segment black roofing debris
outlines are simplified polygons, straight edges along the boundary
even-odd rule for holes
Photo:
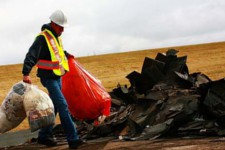
[[[193,136],[199,135],[200,136],[225,136],[225,81],[224,79],[213,81],[206,75],[200,72],[189,74],[188,66],[186,64],[187,56],[178,57],[177,54],[180,51],[173,49],[168,49],[167,54],[158,53],[155,59],[146,57],[142,67],[141,73],[134,71],[126,76],[130,83],[130,88],[126,85],[122,86],[120,84],[110,92],[112,99],[111,115],[105,120],[105,123],[97,127],[93,126],[91,121],[87,121],[83,122],[75,121],[77,125],[78,131],[82,138],[88,140],[108,136],[113,136],[121,140],[148,140],[162,137]],[[53,131],[60,133],[59,126]]]
[[[206,75],[200,72],[189,74],[188,66],[186,64],[187,56],[178,57],[177,54],[180,51],[173,49],[169,49],[166,54],[158,53],[155,59],[146,57],[142,67],[141,73],[134,71],[127,75],[126,78],[129,79],[130,86],[120,84],[110,92],[112,98],[111,115],[107,117],[104,124],[97,126],[93,126],[93,121],[83,121],[83,122],[75,120],[79,134],[82,139],[90,140],[102,137],[114,137],[119,140],[148,140],[165,137],[192,136],[225,136],[225,80],[223,79],[213,81]],[[59,138],[64,136],[62,127],[58,124],[54,129],[54,135]]]
[[[106,120],[104,124],[97,127],[93,127],[92,130],[80,130],[80,133],[84,139],[90,139],[105,136],[114,136],[117,138],[125,140],[148,140],[162,137],[187,136],[195,135],[204,136],[221,136],[225,135],[225,81],[224,79],[213,81],[206,75],[200,72],[189,74],[188,66],[186,64],[187,56],[178,57],[177,54],[180,51],[173,49],[169,49],[166,54],[158,53],[155,59],[146,57],[142,67],[141,73],[134,71],[127,75],[126,79],[129,79],[130,87],[118,85],[117,87],[110,92],[112,99],[111,115]]]

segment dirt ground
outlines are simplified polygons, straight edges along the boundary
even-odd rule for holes
[[[83,145],[82,145],[76,149],[79,150],[224,150],[225,148],[225,138],[223,137],[208,137],[194,138],[187,137],[183,138],[161,139],[154,140],[138,141],[121,141],[104,138],[96,141],[88,141]],[[40,150],[38,149],[47,150],[64,150],[68,149],[68,144],[63,140],[58,142],[58,146],[54,147],[46,147],[42,145],[39,145],[35,143],[30,143],[23,145],[18,146],[9,148],[3,148],[6,150],[32,150]]]

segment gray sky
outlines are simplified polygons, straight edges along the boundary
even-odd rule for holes
[[[1,0],[0,3],[0,49],[1,53],[0,58],[0,65],[14,64],[23,63],[24,58],[29,48],[40,31],[42,25],[49,22],[49,17],[55,10],[60,9],[64,12],[68,19],[69,27],[65,29],[62,36],[65,49],[77,57],[85,56],[89,56],[108,53],[113,53],[163,47],[169,47],[183,45],[196,44],[212,42],[225,41],[225,0]]]

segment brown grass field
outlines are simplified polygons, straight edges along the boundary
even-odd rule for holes
[[[156,54],[159,52],[166,52],[170,48],[174,48],[180,51],[177,56],[181,56],[188,55],[187,64],[191,73],[196,72],[201,72],[207,75],[213,80],[221,79],[225,77],[225,42],[215,42],[217,43],[212,43],[193,45],[174,47],[168,47],[164,48],[143,50],[128,52],[112,54],[101,55],[95,56],[81,57],[76,59],[83,65],[83,67],[90,73],[97,78],[102,81],[103,86],[105,87],[107,91],[110,91],[117,86],[118,82],[122,85],[129,84],[128,80],[126,78],[127,75],[133,71],[140,72],[145,57],[155,58]],[[22,74],[21,72],[22,68],[22,64],[17,64],[15,65],[10,65],[0,66],[0,86],[1,84],[0,93],[0,102],[2,102],[13,85],[18,82],[22,80]],[[35,67],[31,74],[33,84],[38,85],[39,88],[46,91],[41,85],[36,75]],[[29,128],[28,122],[26,118],[19,126],[9,132],[16,131]],[[56,124],[59,120],[57,117]]]

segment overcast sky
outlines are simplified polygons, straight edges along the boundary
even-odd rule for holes
[[[62,36],[65,49],[77,57],[129,51],[186,45],[212,42],[225,41],[225,0],[0,0],[0,52],[0,65],[14,64],[23,63],[24,58],[29,48],[40,31],[42,25],[49,22],[49,17],[51,13],[58,9],[62,10],[68,18],[69,27],[65,29]]]

